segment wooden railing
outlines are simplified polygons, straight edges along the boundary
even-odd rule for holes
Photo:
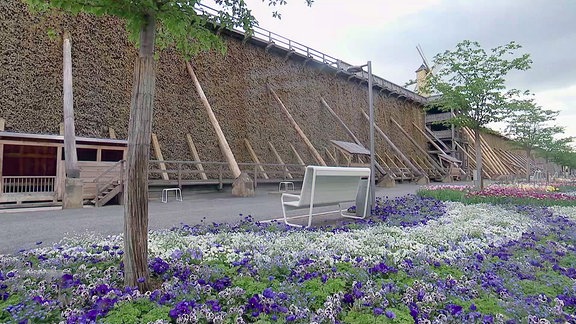
[[[121,187],[123,192],[124,178],[124,174],[125,160],[122,160],[115,163],[108,168],[95,178],[91,181],[96,184],[96,198],[98,198],[103,191],[112,183],[117,182]]]
[[[226,162],[202,161],[203,162],[189,161],[166,161],[150,160],[149,179],[154,182],[165,183],[175,183],[181,188],[182,184],[193,183],[217,183],[221,189],[224,183],[229,183],[234,180]],[[238,163],[242,172],[246,172],[253,179],[255,187],[260,182],[268,181],[269,182],[289,180],[302,180],[305,170],[305,166],[298,164],[244,163]],[[162,180],[161,174],[167,174],[171,180]],[[197,170],[196,164],[202,164],[204,170]],[[207,180],[201,180],[200,174],[206,174]],[[159,167],[160,163],[167,165],[165,170]],[[269,179],[264,180],[264,173]]]
[[[288,53],[299,55],[307,60],[312,60],[326,65],[331,67],[338,73],[342,72],[362,80],[368,81],[368,74],[365,70],[355,73],[347,72],[347,69],[353,65],[297,42],[258,26],[253,26],[253,35],[249,36],[245,34],[243,30],[236,28],[233,31],[247,38],[258,40],[270,46],[281,48]],[[373,75],[373,82],[374,86],[388,91],[401,97],[423,104],[427,103],[427,98],[413,92],[378,76]],[[219,15],[219,11],[202,4],[197,4],[197,11],[201,14],[206,16],[217,24],[217,18]],[[366,62],[359,62],[360,65]]]
[[[53,193],[55,189],[55,184],[56,176],[4,176],[0,178],[0,193],[10,194],[27,193]]]

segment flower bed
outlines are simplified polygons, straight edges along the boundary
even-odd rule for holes
[[[561,205],[566,206],[576,206],[576,196],[571,192],[559,192],[557,187],[551,185],[523,184],[508,185],[494,184],[487,187],[480,191],[474,191],[472,186],[460,186],[446,185],[426,186],[419,190],[418,194],[425,197],[434,197],[442,200],[455,201],[466,203],[516,204],[547,206]]]
[[[0,258],[0,322],[52,323],[56,322],[83,323],[95,322],[112,323],[237,323],[248,322],[271,323],[408,323],[428,321],[446,323],[520,323],[544,321],[575,322],[576,294],[576,213],[573,208],[507,207],[484,204],[468,205],[412,196],[379,202],[375,218],[309,230],[288,228],[278,223],[255,223],[249,215],[234,225],[185,226],[151,233],[149,265],[155,290],[144,293],[122,285],[122,237],[70,237],[53,247],[43,247]]]

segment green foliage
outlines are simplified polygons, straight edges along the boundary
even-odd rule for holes
[[[256,294],[261,294],[265,289],[269,287],[269,284],[258,281],[252,277],[244,276],[242,277],[235,277],[233,280],[233,285],[241,288],[245,291],[245,295],[248,297],[252,296]]]
[[[443,201],[449,201],[460,202],[464,201],[466,193],[462,191],[445,189],[439,190],[434,190],[420,189],[417,191],[417,195],[428,198],[434,198]]]
[[[559,266],[567,268],[575,268],[576,266],[576,255],[572,254],[568,255],[567,255],[564,257],[558,262]]]
[[[441,95],[430,104],[444,111],[454,110],[457,115],[448,122],[457,126],[463,126],[477,129],[491,122],[502,121],[511,108],[514,99],[521,93],[517,89],[506,90],[505,77],[511,70],[526,70],[530,67],[531,61],[527,53],[518,57],[513,57],[515,51],[522,47],[514,42],[494,48],[488,53],[476,42],[466,40],[456,45],[456,49],[452,51],[448,50],[434,57],[435,64],[443,67],[439,72],[432,76],[430,83],[433,90]]]
[[[53,29],[51,28],[50,27],[47,31],[47,35],[50,40],[53,41],[57,40],[59,35],[59,33]]]
[[[156,322],[154,321],[161,320],[170,321],[169,313],[170,308],[166,306],[161,306],[146,299],[139,299],[134,301],[124,302],[116,305],[107,315],[104,320],[105,323],[114,324],[145,323]]]
[[[383,314],[384,315],[376,315],[365,310],[359,310],[353,309],[348,312],[342,319],[344,323],[357,324],[390,324],[395,323],[399,324],[404,323],[413,323],[414,321],[408,309],[405,305],[401,305],[397,308],[389,308],[385,310],[391,311],[395,314],[395,318],[392,319],[387,317]]]
[[[312,300],[310,304],[311,309],[315,310],[321,308],[328,297],[338,292],[343,290],[346,286],[346,282],[342,279],[338,278],[329,278],[324,284],[319,278],[315,278],[304,282],[303,287],[305,291],[311,294]]]
[[[547,206],[576,206],[576,200],[565,200],[541,199],[518,197],[492,196],[468,196],[465,192],[447,189],[441,189],[431,190],[421,189],[417,191],[417,195],[429,198],[433,198],[444,201],[449,201],[460,202],[466,204],[476,204],[485,203],[497,205],[524,205]]]
[[[446,278],[449,274],[452,278],[457,278],[455,279],[461,278],[464,274],[461,270],[455,267],[447,265],[448,264],[443,264],[438,267],[436,267],[432,270],[436,273],[442,278]]]
[[[6,323],[13,319],[12,317],[5,309],[10,306],[18,304],[21,300],[20,296],[15,295],[11,295],[8,299],[4,300],[0,300],[0,322],[2,323]]]

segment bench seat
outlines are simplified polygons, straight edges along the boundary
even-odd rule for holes
[[[296,226],[302,226],[289,222],[286,213],[287,210],[299,209],[308,209],[308,223],[307,227],[311,227],[312,216],[314,207],[334,206],[338,204],[340,214],[345,217],[364,219],[369,211],[369,190],[370,168],[343,167],[307,166],[303,182],[301,191],[299,195],[286,193],[282,193],[281,200],[284,220],[287,225]],[[365,198],[360,202],[363,206],[359,206],[358,210],[363,211],[361,216],[344,214],[339,206],[346,202],[358,201],[358,197]]]

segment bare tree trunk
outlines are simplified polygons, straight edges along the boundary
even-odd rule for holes
[[[147,15],[143,26],[140,32],[140,51],[139,56],[135,64],[128,137],[127,174],[124,209],[124,278],[126,286],[137,286],[142,292],[150,290],[148,264],[148,171],[155,84],[155,64],[154,57],[155,25],[155,16]]]
[[[474,180],[474,185],[475,189],[479,191],[483,189],[483,185],[482,174],[483,165],[481,143],[481,136],[480,138],[481,133],[480,129],[474,129],[475,144],[476,164],[477,171],[476,176]]]

